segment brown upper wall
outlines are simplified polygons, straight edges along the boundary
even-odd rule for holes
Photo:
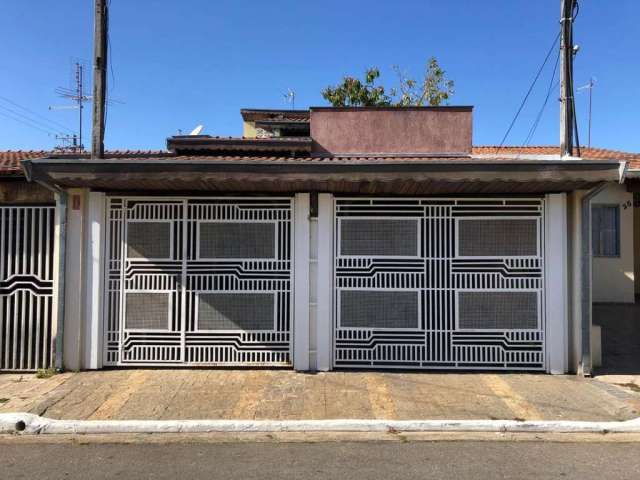
[[[472,142],[472,107],[354,107],[340,108],[311,107],[310,128],[313,143],[312,152],[316,155],[386,155],[471,154]]]

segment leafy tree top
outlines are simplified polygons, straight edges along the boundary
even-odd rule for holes
[[[399,67],[394,67],[398,77],[399,84],[397,88],[391,88],[387,90],[381,85],[376,85],[376,80],[381,76],[378,68],[373,67],[366,70],[364,80],[349,76],[345,76],[340,84],[326,87],[322,92],[322,97],[335,107],[356,106],[437,106],[447,103],[454,92],[454,82],[446,77],[446,73],[439,65],[435,57],[431,57],[426,64],[423,78],[419,81],[409,77],[403,73]]]

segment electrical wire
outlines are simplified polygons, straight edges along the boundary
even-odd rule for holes
[[[10,118],[19,119],[24,123],[28,123],[36,126],[42,130],[46,131],[52,134],[63,134],[58,130],[54,130],[48,125],[44,123],[24,115],[19,112],[4,106],[0,104],[0,111],[4,111],[5,116],[9,117],[9,114],[12,114]]]
[[[538,126],[552,92],[558,84],[559,82],[554,83],[560,58],[560,52],[558,49],[558,53],[554,67],[547,92],[543,103],[537,115],[535,120],[530,129],[527,136],[521,146],[527,146],[532,139]]]
[[[58,130],[61,128],[68,132],[73,133],[73,131],[64,125],[60,123],[53,120],[49,119],[44,116],[33,111],[4,96],[0,95],[0,100],[10,104],[30,114],[43,120],[43,121],[38,120],[29,118],[27,115],[14,111],[14,113],[30,120],[36,123],[36,122],[43,125],[52,130]],[[0,108],[13,111],[7,107],[0,104]]]
[[[21,119],[8,114],[4,112],[0,111],[0,115],[15,121],[24,125],[40,131],[48,135],[49,136],[54,136],[56,132],[49,131],[42,128],[36,125],[29,123],[28,122]]]
[[[511,122],[496,151],[496,154],[502,147],[513,127],[526,103],[526,102],[542,72],[552,53],[557,43],[560,38],[560,32],[558,32],[539,69],[532,82],[519,107]]]

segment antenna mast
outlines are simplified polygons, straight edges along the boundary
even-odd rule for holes
[[[286,93],[283,94],[286,103],[289,103],[291,106],[291,110],[295,110],[295,93],[292,89],[288,89]]]
[[[62,87],[55,88],[55,92],[61,97],[75,102],[75,105],[61,106],[50,106],[49,110],[78,109],[78,135],[71,135],[57,136],[56,138],[62,141],[62,145],[56,148],[59,150],[75,152],[80,152],[84,151],[83,138],[83,113],[84,103],[91,100],[93,98],[84,94],[84,88],[83,79],[84,73],[82,64],[76,61],[75,68],[75,89],[70,89]]]
[[[591,148],[591,138],[592,116],[592,94],[596,81],[593,77],[591,77],[588,84],[578,88],[578,91],[589,90],[588,113],[588,147]]]

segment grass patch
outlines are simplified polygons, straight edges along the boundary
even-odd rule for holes
[[[49,368],[45,369],[38,369],[36,373],[36,378],[40,379],[44,379],[53,377],[57,373],[55,369],[56,368]]]
[[[9,402],[10,399],[6,398],[0,398],[0,404],[3,404]]]

